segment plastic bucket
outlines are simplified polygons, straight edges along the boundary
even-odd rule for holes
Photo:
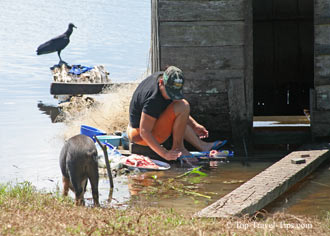
[[[104,135],[106,135],[106,132],[103,131],[93,127],[85,125],[81,125],[80,133],[84,135],[88,136],[92,138],[95,143],[97,141],[95,140],[94,140],[93,136]]]

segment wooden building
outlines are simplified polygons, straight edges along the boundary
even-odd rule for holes
[[[308,108],[311,112],[311,132],[314,137],[330,137],[330,0],[152,0],[152,72],[165,69],[169,65],[175,65],[182,69],[186,78],[184,93],[187,99],[192,105],[191,114],[209,129],[215,137],[231,137],[236,146],[241,146],[250,140],[254,116],[280,116],[303,115],[303,110]]]

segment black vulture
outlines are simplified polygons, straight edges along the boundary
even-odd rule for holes
[[[72,23],[70,23],[66,32],[48,41],[40,45],[37,50],[37,55],[47,54],[50,53],[55,52],[57,51],[60,61],[61,62],[62,62],[61,55],[60,57],[61,50],[62,50],[68,45],[70,41],[69,38],[73,31],[73,28],[78,28]]]

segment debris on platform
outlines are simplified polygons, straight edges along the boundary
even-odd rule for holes
[[[95,67],[90,67],[78,65],[73,65],[71,66],[64,64],[60,65],[58,65],[51,67],[51,71],[53,75],[53,78],[54,82],[77,83],[110,83],[111,81],[109,77],[109,73],[105,68],[103,65],[93,66]]]

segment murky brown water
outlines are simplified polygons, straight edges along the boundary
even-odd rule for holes
[[[193,213],[204,208],[227,194],[265,169],[270,166],[273,162],[251,162],[247,165],[237,161],[233,161],[228,163],[218,163],[217,167],[209,168],[207,164],[200,170],[209,176],[203,177],[199,177],[195,174],[183,179],[174,180],[182,183],[186,186],[192,186],[191,191],[212,197],[210,199],[189,194],[183,194],[175,190],[168,188],[168,192],[158,192],[156,188],[160,189],[165,187],[156,182],[152,176],[157,176],[157,179],[166,184],[168,179],[177,177],[189,170],[187,168],[183,168],[178,165],[165,172],[147,172],[124,176],[119,177],[120,181],[116,184],[114,194],[118,196],[119,191],[120,198],[112,200],[111,205],[127,207],[130,206],[151,206],[172,208],[183,213]],[[279,211],[297,215],[316,216],[321,216],[330,211],[330,187],[329,183],[330,173],[330,164],[326,165],[318,169],[317,173],[313,174],[302,181],[291,189],[285,194],[266,207],[266,210],[273,213]],[[103,200],[106,201],[109,192],[108,188],[103,186],[102,190]]]
[[[181,166],[177,164],[172,165],[170,170],[164,171],[151,171],[119,176],[113,179],[115,187],[111,197],[111,206],[121,207],[136,206],[155,206],[173,208],[180,212],[195,212],[207,206],[236,188],[272,164],[271,162],[255,162],[244,165],[240,162],[235,161],[233,162],[218,162],[216,167],[213,162],[211,167],[206,163],[202,163],[197,166],[203,166],[201,171],[208,176],[202,177],[196,174],[192,174],[182,178],[175,179],[177,176],[181,175],[192,169],[185,166]],[[198,193],[212,197],[210,199],[189,194],[185,194],[169,188],[167,180],[174,177],[174,181],[191,187],[191,192]],[[109,193],[109,181],[104,175],[100,182],[100,199],[103,204],[108,205]],[[85,196],[91,201],[91,194],[89,190]],[[153,179],[157,175],[157,181],[163,181],[162,186]],[[160,189],[165,188],[166,192],[160,192],[154,188]],[[173,186],[178,187],[174,182]]]
[[[204,168],[201,169],[202,172],[207,174],[208,176],[204,177],[194,174],[187,176],[184,180],[180,179],[176,180],[184,184],[184,186],[192,186],[191,191],[212,197],[210,199],[189,194],[183,194],[175,190],[169,190],[168,193],[164,193],[160,195],[156,194],[154,196],[143,192],[143,190],[148,188],[138,188],[142,185],[148,185],[161,186],[152,179],[150,175],[157,175],[159,179],[166,183],[166,179],[175,177],[189,170],[186,168],[175,167],[165,173],[160,173],[156,172],[143,174],[139,176],[131,177],[132,181],[135,185],[135,187],[131,193],[133,193],[132,204],[144,204],[172,208],[178,210],[176,211],[193,213],[209,205],[247,181],[272,164],[269,162],[260,162],[252,163],[248,166],[238,162],[230,162],[228,163],[218,163],[218,167],[208,167],[207,163]]]

